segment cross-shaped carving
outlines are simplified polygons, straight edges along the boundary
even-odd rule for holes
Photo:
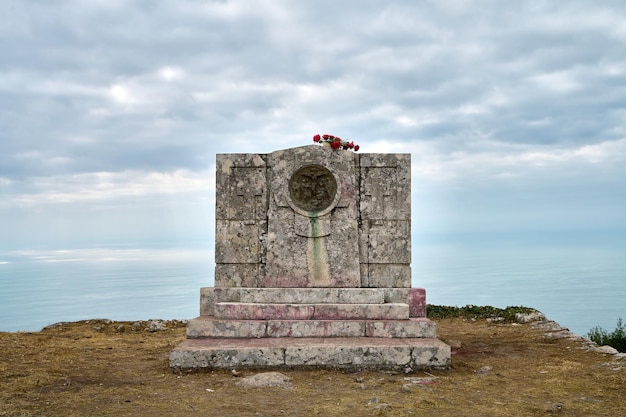
[[[243,204],[251,208],[252,218],[257,219],[257,202],[255,197],[263,195],[263,187],[257,185],[254,181],[247,183],[238,182],[236,189],[236,195],[244,198]]]
[[[368,191],[366,191],[365,195],[370,197],[370,206],[369,215],[371,219],[380,219],[385,218],[385,197],[392,197],[392,192],[388,186],[387,181],[382,181],[375,177],[370,177],[368,187]]]

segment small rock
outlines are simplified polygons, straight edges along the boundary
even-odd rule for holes
[[[489,317],[491,318],[487,318],[486,320],[488,323],[501,322],[505,320],[504,317]]]
[[[103,327],[101,326],[94,326],[91,328],[95,331],[98,331],[99,332],[103,330]]]
[[[491,373],[493,369],[493,367],[491,366],[483,366],[475,371],[475,374],[478,375],[486,375]]]
[[[600,346],[593,348],[594,353],[595,352],[608,354],[612,354],[614,355],[619,353],[620,352],[616,349],[612,347],[607,345],[602,345],[604,346]]]
[[[117,326],[116,329],[117,332],[123,332],[125,331],[125,327],[124,324],[121,324]]]
[[[389,410],[392,408],[391,404],[383,403],[380,404],[374,407],[374,410],[379,411],[385,410]]]
[[[544,314],[540,312],[534,312],[532,313],[527,314],[521,313],[516,313],[515,317],[518,323],[526,323],[538,321],[542,321],[546,320],[546,318]]]
[[[532,327],[536,329],[540,329],[545,331],[552,332],[560,331],[564,330],[568,330],[567,328],[563,328],[560,324],[554,321],[541,321],[543,322],[539,322],[533,323]]]
[[[147,324],[146,330],[150,332],[152,332],[161,331],[166,329],[165,323],[159,320],[150,320]]]
[[[404,380],[413,385],[423,385],[434,384],[436,378],[432,377],[408,377],[404,378]]]
[[[237,382],[236,385],[247,388],[271,387],[288,388],[293,388],[293,384],[290,382],[291,378],[279,372],[265,372],[267,373],[262,373],[243,378]]]
[[[379,403],[380,399],[376,397],[372,397],[374,398],[369,399],[367,404],[368,406]]]
[[[413,392],[409,385],[408,384],[404,384],[401,388],[401,392],[404,393],[411,393]]]
[[[553,404],[548,408],[545,410],[549,413],[561,412],[563,409],[563,405],[561,404],[555,403],[557,404]]]
[[[567,329],[563,329],[563,330],[556,331],[552,331],[544,334],[544,337],[550,339],[562,339],[567,338],[572,339],[577,337],[575,334]]]

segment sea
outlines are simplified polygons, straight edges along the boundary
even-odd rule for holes
[[[524,236],[517,235],[495,236],[470,234],[437,236],[418,236],[412,243],[412,286],[426,288],[428,304],[453,306],[488,305],[503,308],[509,306],[523,306],[535,308],[582,337],[597,325],[608,331],[615,329],[618,318],[626,319],[626,238],[620,233],[588,234],[574,233],[566,235]],[[36,331],[54,323],[101,318],[124,321],[156,319],[189,319],[197,316],[199,311],[199,288],[213,285],[213,251],[211,242],[195,242],[186,243],[134,244],[130,243],[102,245],[0,249],[0,331]]]

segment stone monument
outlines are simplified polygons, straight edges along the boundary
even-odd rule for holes
[[[411,264],[410,154],[367,154],[312,145],[276,151],[270,154],[218,154],[216,160],[216,197],[215,287],[201,288],[200,316],[188,323],[186,340],[170,353],[170,366],[179,369],[262,367],[269,368],[312,366],[352,369],[398,369],[409,371],[427,367],[447,367],[450,363],[450,348],[436,338],[436,324],[425,317],[425,290],[411,287]]]

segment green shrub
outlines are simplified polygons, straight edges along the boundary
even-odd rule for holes
[[[510,306],[503,309],[490,306],[485,306],[467,305],[463,307],[434,305],[428,304],[426,308],[427,317],[433,319],[455,318],[478,319],[491,319],[502,318],[508,322],[514,322],[516,313],[530,314],[537,311],[534,309],[522,306]]]
[[[616,349],[620,352],[626,352],[626,327],[620,317],[617,322],[617,327],[613,332],[609,333],[601,327],[597,326],[593,328],[588,332],[587,337],[599,345],[608,345]]]

